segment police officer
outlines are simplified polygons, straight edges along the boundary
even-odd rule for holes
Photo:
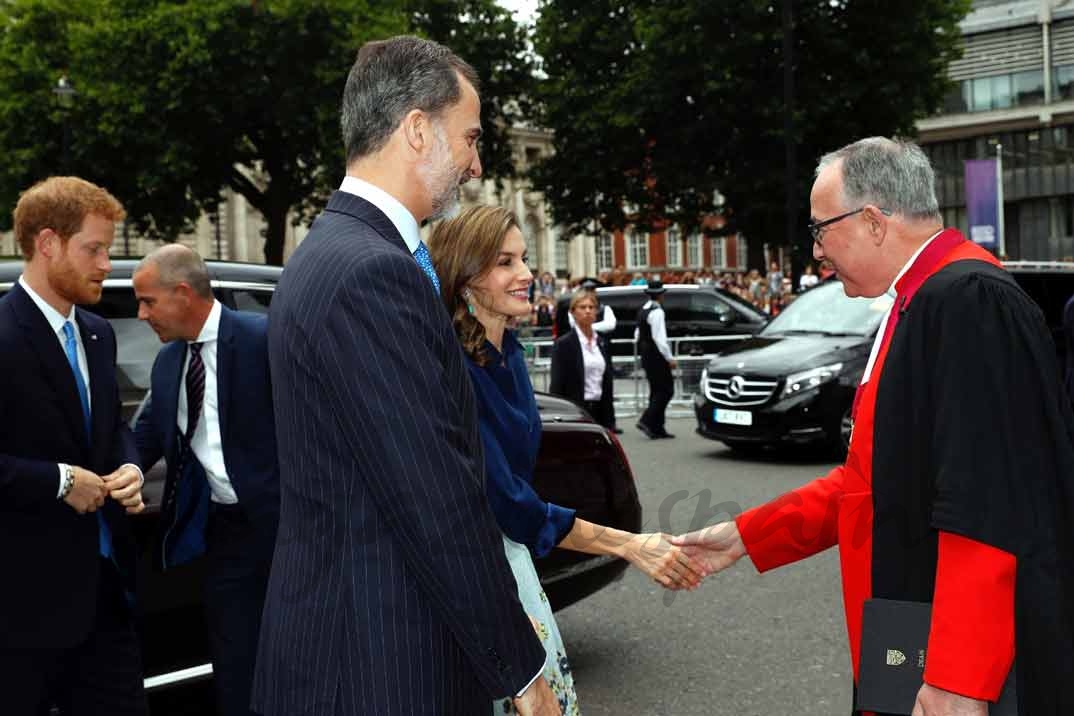
[[[672,370],[678,366],[672,355],[667,338],[665,315],[662,304],[666,289],[659,279],[649,280],[645,293],[651,298],[639,310],[634,338],[649,385],[649,404],[636,426],[639,430],[652,439],[674,438],[665,428],[665,410],[673,395],[673,383]]]

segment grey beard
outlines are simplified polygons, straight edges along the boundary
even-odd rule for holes
[[[435,221],[443,219],[451,219],[458,215],[461,209],[459,194],[459,186],[456,182],[456,185],[435,198],[432,203],[432,211],[429,221]]]

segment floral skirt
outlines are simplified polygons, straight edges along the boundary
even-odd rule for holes
[[[504,536],[504,549],[518,586],[518,596],[525,611],[531,618],[547,654],[543,675],[559,702],[562,716],[581,716],[570,668],[565,652],[564,646],[548,600],[541,586],[532,558],[528,549]],[[517,713],[511,699],[501,699],[494,702],[492,710],[494,716]]]

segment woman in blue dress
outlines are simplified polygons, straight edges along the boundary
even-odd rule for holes
[[[504,534],[504,548],[519,588],[519,597],[549,654],[543,674],[557,696],[564,716],[580,713],[570,669],[552,610],[538,580],[532,557],[542,557],[555,547],[624,558],[667,588],[694,588],[701,578],[695,564],[662,534],[635,534],[597,525],[578,518],[573,510],[543,501],[532,487],[533,471],[541,437],[541,423],[521,347],[509,326],[513,320],[530,314],[529,288],[534,278],[527,266],[526,244],[514,215],[497,207],[474,207],[438,225],[430,241],[431,256],[441,282],[441,292],[464,350],[477,399],[480,431],[485,454],[486,486],[489,503]],[[510,698],[493,703],[493,714],[507,714],[515,712]]]

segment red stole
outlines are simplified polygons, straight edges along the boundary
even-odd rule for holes
[[[871,571],[873,512],[871,488],[872,474],[873,433],[877,388],[892,337],[901,315],[906,309],[917,291],[928,278],[949,264],[959,260],[974,259],[1001,266],[1000,262],[988,252],[967,240],[955,229],[946,229],[934,238],[896,284],[896,299],[890,311],[882,340],[868,381],[860,385],[855,396],[853,413],[854,425],[843,477],[843,491],[838,520],[838,538],[847,624],[855,681],[858,675],[862,609],[864,602],[871,594]]]

